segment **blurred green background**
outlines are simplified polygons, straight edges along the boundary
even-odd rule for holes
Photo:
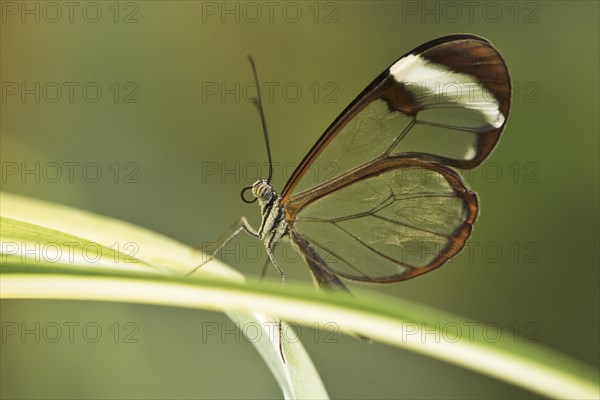
[[[511,72],[515,93],[508,127],[491,159],[466,177],[481,200],[481,213],[466,253],[438,271],[401,284],[369,287],[512,330],[591,365],[599,366],[599,120],[599,3],[594,1],[486,2],[455,3],[398,1],[304,2],[205,2],[195,1],[73,2],[72,9],[60,2],[2,2],[1,57],[2,102],[1,119],[2,190],[51,201],[128,221],[196,246],[216,239],[242,214],[258,224],[258,207],[240,202],[239,190],[257,179],[257,165],[268,174],[259,118],[250,101],[252,76],[245,54],[254,54],[262,81],[270,87],[265,106],[276,168],[274,184],[280,191],[292,170],[332,120],[379,73],[401,55],[427,40],[453,33],[473,33],[491,40],[503,54]],[[1,323],[27,327],[95,323],[102,328],[101,340],[91,344],[76,328],[73,344],[65,336],[55,344],[44,338],[3,336],[0,368],[1,398],[280,398],[276,383],[250,343],[232,333],[201,338],[207,324],[232,331],[234,325],[222,314],[158,307],[78,302],[2,301]],[[327,343],[308,328],[302,329],[303,340],[333,398],[525,398],[533,394],[492,379],[406,351],[336,335],[337,343]],[[263,262],[236,256],[236,249],[256,249],[261,244],[242,237],[224,259],[247,275],[258,275]],[[300,263],[284,263],[287,279],[308,280],[308,270]],[[124,340],[133,331],[137,344]]]

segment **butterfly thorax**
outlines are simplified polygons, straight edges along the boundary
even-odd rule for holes
[[[252,190],[253,195],[257,198],[261,212],[261,225],[258,231],[259,237],[264,241],[266,246],[270,249],[280,239],[288,234],[288,225],[285,219],[285,213],[284,206],[280,204],[282,197],[275,192],[271,184],[264,180],[259,180],[253,185]]]

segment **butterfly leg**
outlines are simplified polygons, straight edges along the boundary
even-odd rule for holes
[[[262,282],[264,279],[266,275],[267,269],[270,262],[270,259],[271,258],[267,257],[263,266],[260,276],[260,281]]]
[[[251,226],[245,217],[242,217],[226,231],[217,242],[218,244],[214,251],[212,251],[208,257],[201,264],[197,266],[185,275],[189,276],[195,272],[204,265],[213,259],[220,250],[224,247],[236,236],[241,232],[245,231],[253,237],[260,238],[260,236],[256,230]]]
[[[278,322],[279,340],[279,349],[280,355],[284,364],[286,363],[285,357],[283,351],[282,342],[283,344],[283,322],[280,318]]]
[[[261,280],[266,271],[266,267],[270,261],[274,266],[280,275],[282,288],[284,285],[285,279],[285,275],[283,271],[279,266],[275,258],[272,250],[274,247],[274,243],[270,242],[266,247],[267,252],[268,256],[267,262],[265,264],[265,268],[263,268],[263,274],[261,274]],[[280,318],[278,322],[279,340],[279,348],[280,356],[285,364],[285,358],[282,345],[283,341],[283,322]]]
[[[285,276],[284,272],[283,271],[279,266],[276,260],[272,251],[273,247],[269,244],[266,249],[267,249],[267,252],[269,259],[276,269],[279,274],[281,278],[281,283],[282,287],[284,286]]]

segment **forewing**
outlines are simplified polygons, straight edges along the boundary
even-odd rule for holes
[[[286,206],[286,218],[293,232],[297,232],[305,238],[315,253],[327,256],[329,270],[340,276],[354,280],[385,283],[404,280],[421,274],[439,266],[462,249],[470,233],[477,214],[477,196],[465,187],[459,175],[446,167],[425,161],[397,156],[392,156],[340,176],[306,195],[294,196]]]
[[[454,35],[428,42],[400,58],[372,82],[326,131],[295,171],[282,192],[285,203],[291,196],[305,192],[376,159],[395,155],[426,160],[460,168],[471,168],[481,163],[493,149],[506,123],[509,111],[511,90],[510,80],[506,66],[499,52],[487,40],[471,35]]]

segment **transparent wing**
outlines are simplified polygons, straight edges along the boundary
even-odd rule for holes
[[[295,171],[282,192],[284,202],[288,201],[292,196],[309,191],[356,168],[366,165],[376,159],[395,155],[426,160],[460,168],[471,168],[481,163],[493,149],[506,123],[509,111],[511,87],[507,68],[498,51],[484,39],[469,35],[455,35],[438,39],[421,46],[399,59],[372,82],[326,131]]]
[[[322,263],[321,267],[340,276],[354,280],[385,283],[404,280],[421,274],[439,266],[462,249],[470,233],[477,214],[477,196],[465,187],[459,175],[448,168],[421,160],[392,156],[343,175],[307,195],[296,196],[286,205],[286,218],[295,234],[306,239],[314,253],[327,255],[328,265]]]

